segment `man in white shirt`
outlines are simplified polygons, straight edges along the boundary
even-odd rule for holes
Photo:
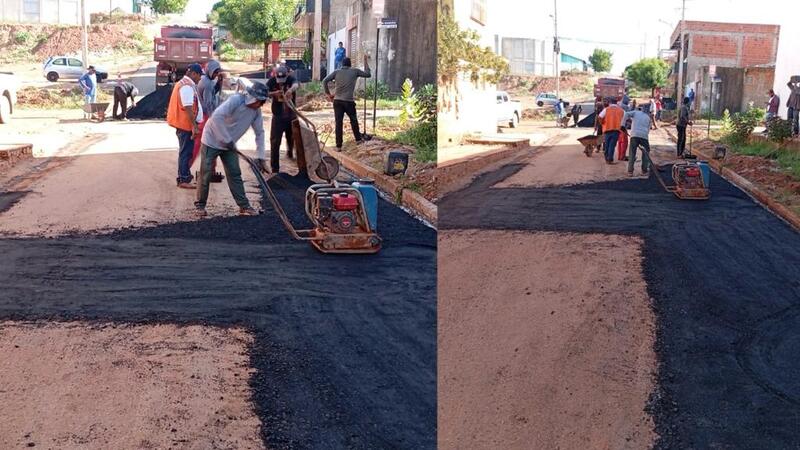
[[[195,139],[199,139],[199,125],[203,120],[203,109],[197,93],[196,85],[202,75],[202,67],[198,64],[191,64],[187,69],[186,75],[175,84],[171,95],[167,113],[167,121],[169,125],[175,128],[179,144],[177,184],[179,188],[192,189],[197,187],[191,183],[193,178],[190,169]]]

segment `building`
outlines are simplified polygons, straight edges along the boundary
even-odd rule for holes
[[[586,61],[565,53],[560,53],[560,65],[559,70],[563,72],[566,71],[571,71],[588,72],[589,65]]]
[[[679,69],[677,60],[669,77],[675,93],[679,84],[683,87],[684,96],[691,88],[695,91],[695,110],[721,114],[724,109],[734,112],[745,110],[751,102],[760,106],[765,100],[766,91],[773,83],[780,30],[780,26],[776,25],[683,21],[684,44],[683,79],[678,79]],[[671,50],[680,50],[680,22],[671,36]]]
[[[495,41],[501,44],[495,47],[498,53],[497,47],[499,47],[499,53],[509,61],[510,74],[524,76],[528,75],[551,76],[555,76],[554,57],[552,49],[552,41],[539,39],[519,38],[505,37],[495,36]]]
[[[316,4],[316,0],[304,0],[299,3],[295,15],[294,27],[301,33],[303,43],[300,52],[300,58],[302,58],[304,48],[313,49],[314,22],[316,14],[315,8]],[[325,29],[330,19],[330,8],[331,0],[322,0],[322,28]],[[294,48],[291,42],[281,43],[281,55],[287,55],[293,52]],[[321,56],[322,66],[325,67],[326,58],[324,52]],[[285,56],[284,59],[298,59]],[[309,62],[314,60],[310,57]],[[291,37],[290,41],[296,39]],[[322,48],[322,53],[326,49]]]
[[[377,79],[387,85],[392,92],[399,92],[406,78],[411,79],[416,86],[436,83],[436,0],[373,0],[368,2],[360,0],[330,0],[330,17],[328,23],[327,51],[328,67],[334,68],[334,49],[342,42],[354,66],[361,66],[364,53],[370,55],[373,74],[377,71]],[[389,18],[397,20],[397,29],[381,29],[379,43],[377,26],[379,18]],[[428,10],[431,14],[419,14]]]
[[[787,84],[791,76],[800,75],[800,58],[797,57],[800,53],[800,28],[795,25],[794,20],[800,12],[800,5],[792,4],[787,14],[778,14],[777,18],[781,26],[777,53],[775,65],[774,88],[775,92],[781,97],[781,103],[779,113],[782,117],[786,117],[787,111],[786,103],[790,93]]]
[[[497,129],[496,110],[496,96],[497,86],[482,79],[473,81],[468,74],[461,74],[455,82],[439,85],[438,116],[438,140],[440,146],[459,144],[464,136],[470,134],[477,135],[495,133]],[[440,14],[445,14],[455,19],[461,29],[475,30],[479,38],[478,45],[496,50],[497,43],[494,35],[490,33],[487,25],[491,11],[487,0],[443,0]]]
[[[0,0],[0,21],[15,23],[33,23],[75,25],[80,24],[80,0]],[[141,11],[141,0],[87,0],[85,6],[87,20],[92,13],[106,13],[117,10],[128,14]]]

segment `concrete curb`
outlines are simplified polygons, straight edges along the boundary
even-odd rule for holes
[[[358,177],[363,178],[372,178],[378,188],[389,196],[393,202],[410,210],[416,215],[421,217],[436,227],[438,216],[437,206],[433,203],[418,193],[403,187],[401,183],[377,170],[364,164],[358,160],[335,150],[325,148],[324,152],[337,159],[343,167]]]
[[[723,161],[713,159],[712,156],[701,150],[697,150],[693,149],[692,152],[697,155],[708,161],[710,167],[718,174],[744,191],[767,209],[782,219],[798,231],[800,231],[800,217],[794,212],[771,197],[770,195],[759,188],[753,183],[731,169],[724,166]],[[665,128],[666,133],[672,141],[677,141],[677,137],[669,129]]]

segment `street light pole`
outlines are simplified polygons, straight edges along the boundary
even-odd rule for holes
[[[683,70],[684,48],[684,30],[685,8],[685,0],[682,0],[681,20],[679,25],[680,33],[680,46],[678,56],[678,61],[679,65],[678,76],[677,96],[676,99],[679,106],[683,104]]]
[[[556,87],[556,97],[560,99],[560,69],[559,65],[560,61],[560,44],[558,39],[557,22],[557,0],[554,0],[554,41],[555,63]]]
[[[80,4],[81,18],[82,40],[82,59],[85,69],[89,67],[88,54],[88,37],[86,20],[85,5],[85,0],[81,0]]]
[[[321,77],[321,52],[322,26],[323,4],[322,0],[315,0],[314,23],[314,28],[312,49],[313,53],[312,62],[312,80],[319,81]]]

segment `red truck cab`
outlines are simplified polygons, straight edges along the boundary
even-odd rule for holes
[[[156,86],[160,86],[169,82],[173,82],[183,76],[189,64],[196,63],[203,65],[213,58],[213,30],[209,27],[200,27],[170,25],[161,27],[161,36],[154,38],[154,60],[158,62],[156,70]]]

